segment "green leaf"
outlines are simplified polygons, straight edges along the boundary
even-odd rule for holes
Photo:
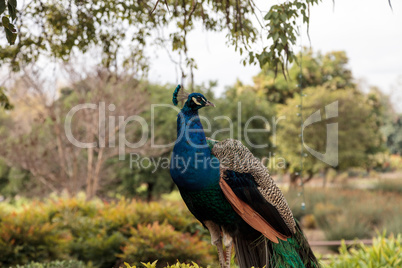
[[[0,109],[2,106],[5,110],[9,110],[13,109],[13,105],[10,102],[6,94],[5,93],[5,89],[4,87],[0,87]]]
[[[9,28],[9,25],[10,21],[8,16],[3,16],[2,19],[2,23],[5,28]]]
[[[5,0],[0,0],[0,15],[4,12],[6,7],[6,3]]]
[[[15,0],[8,0],[8,7],[9,13],[13,21],[14,21],[16,17],[16,13],[17,1]]]
[[[279,37],[279,33],[277,31],[273,36],[273,41],[277,41]]]
[[[269,20],[272,15],[272,12],[268,12],[264,17],[264,20]]]
[[[5,29],[7,41],[9,42],[9,44],[13,45],[15,42],[17,35],[17,34],[12,32],[10,29],[6,28]]]

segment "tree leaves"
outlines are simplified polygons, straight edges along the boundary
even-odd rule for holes
[[[0,15],[4,12],[6,8],[6,4],[5,0],[0,0]]]
[[[5,15],[1,17],[2,26],[4,27],[8,43],[12,45],[14,44],[17,36],[17,29],[14,23],[13,22],[15,21],[17,12],[16,8],[17,6],[17,1],[15,0],[8,0],[7,5],[6,4],[6,0],[0,0],[0,15],[2,15],[6,9],[6,5],[8,7],[8,11],[9,15]],[[10,22],[10,18],[11,16],[11,20]]]
[[[5,110],[9,110],[13,109],[13,105],[10,103],[8,98],[6,94],[5,93],[6,89],[4,87],[0,87],[0,109],[1,107],[5,109]]]
[[[297,60],[293,50],[293,46],[296,45],[298,33],[296,28],[297,23],[296,19],[301,16],[303,19],[303,23],[309,24],[309,6],[318,3],[318,0],[293,0],[277,5],[273,5],[264,17],[267,22],[266,26],[270,29],[267,38],[273,41],[272,45],[264,48],[262,53],[257,56],[259,62],[261,67],[268,64],[277,74],[280,69],[286,78],[287,64]]]
[[[16,13],[17,13],[16,9],[17,5],[17,1],[15,0],[8,0],[8,10],[10,15],[12,19],[13,22],[16,18]]]
[[[316,4],[319,0],[293,0],[277,5],[273,5],[264,17],[270,32],[266,37],[273,43],[259,51],[252,49],[258,35],[258,30],[250,19],[255,13],[256,6],[248,1],[228,1],[224,6],[214,1],[207,1],[195,3],[191,0],[183,0],[181,4],[159,1],[155,4],[144,1],[127,0],[123,4],[111,0],[98,2],[93,0],[84,5],[80,1],[65,3],[58,3],[58,1],[34,1],[22,11],[19,19],[24,22],[33,18],[43,18],[43,20],[35,22],[43,31],[33,32],[26,25],[31,25],[28,21],[21,26],[20,43],[18,47],[12,51],[0,51],[1,62],[8,62],[19,63],[33,61],[42,53],[65,60],[69,59],[71,51],[75,48],[85,53],[93,44],[102,48],[102,63],[108,68],[114,68],[129,62],[138,61],[132,66],[147,66],[146,59],[143,55],[145,47],[151,45],[145,37],[154,35],[151,31],[166,28],[170,25],[176,25],[177,31],[158,39],[161,45],[175,51],[186,58],[181,61],[186,68],[191,70],[195,67],[187,51],[187,33],[194,29],[194,24],[199,20],[208,31],[227,31],[228,43],[234,47],[242,55],[246,54],[243,64],[254,64],[259,63],[261,67],[268,63],[277,71],[286,72],[288,64],[295,60],[293,47],[296,43],[298,34],[296,19],[301,16],[307,25],[309,21],[309,5]],[[15,43],[17,31],[13,24],[17,16],[17,0],[0,0],[0,8],[4,11],[8,6],[9,27],[5,27],[7,40],[11,44]],[[124,34],[129,28],[135,31],[130,33],[131,39]],[[129,44],[132,55],[127,55],[127,47],[121,44]],[[124,58],[116,55],[125,54]],[[120,58],[123,62],[115,62]],[[152,12],[143,12],[147,10]]]
[[[12,45],[14,44],[17,36],[17,31],[16,26],[12,23],[10,21],[8,16],[3,16],[2,19],[2,23],[5,30],[7,41]]]

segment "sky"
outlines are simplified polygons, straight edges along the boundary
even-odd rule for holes
[[[312,49],[323,53],[340,50],[346,51],[349,58],[349,67],[352,71],[355,78],[368,88],[369,85],[378,86],[382,91],[390,96],[395,109],[402,114],[402,1],[392,0],[393,10],[388,6],[388,0],[335,0],[335,6],[331,0],[324,0],[320,4],[311,8],[310,35]],[[200,27],[190,33],[188,39],[189,53],[196,61],[198,68],[194,73],[195,83],[207,82],[211,80],[218,80],[218,86],[216,90],[217,95],[221,94],[227,86],[233,85],[238,79],[247,84],[253,84],[252,79],[259,71],[259,66],[244,66],[241,62],[242,57],[234,49],[226,44],[226,37],[224,32],[216,33],[207,32]],[[177,74],[175,66],[164,49],[160,49],[153,53],[149,80],[162,83],[177,83],[181,81]],[[262,10],[268,10],[267,2],[272,4],[273,1],[259,0],[256,5]],[[311,46],[304,30],[298,45]]]

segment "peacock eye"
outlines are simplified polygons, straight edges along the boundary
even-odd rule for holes
[[[201,97],[197,97],[197,101],[200,101],[198,102],[202,101],[202,98]]]

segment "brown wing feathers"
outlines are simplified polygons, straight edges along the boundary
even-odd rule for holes
[[[295,222],[290,209],[283,195],[270,176],[267,170],[258,159],[253,156],[252,154],[240,141],[228,139],[214,145],[212,149],[212,154],[216,156],[220,161],[223,171],[227,169],[242,173],[250,173],[257,184],[259,192],[267,202],[275,208],[291,232],[295,234]],[[239,198],[224,179],[224,172],[221,173],[220,185],[226,197],[238,214],[251,226],[262,233],[273,242],[278,243],[277,237],[285,241],[288,236],[277,231],[268,223],[269,219],[265,216],[263,217],[258,213],[249,205]]]
[[[220,180],[220,186],[225,196],[236,212],[240,217],[252,227],[263,234],[266,238],[275,243],[279,243],[278,238],[285,241],[288,237],[285,236],[276,231],[261,215],[256,212],[247,204],[237,197],[230,187],[222,177]]]

